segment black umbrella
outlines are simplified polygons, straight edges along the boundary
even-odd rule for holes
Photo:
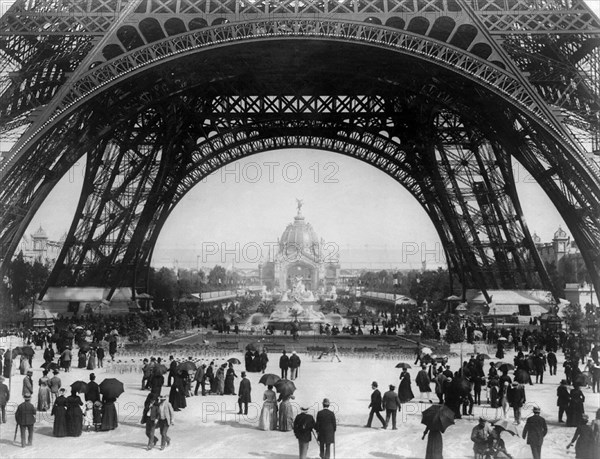
[[[295,384],[291,381],[286,379],[281,379],[275,383],[275,387],[277,392],[281,394],[282,397],[285,397],[291,395],[295,392],[296,388]]]
[[[84,341],[80,343],[79,344],[79,349],[84,352],[88,352],[90,349],[90,344]]]
[[[401,362],[396,365],[396,368],[408,369],[412,368],[410,364],[403,362]]]
[[[522,384],[527,384],[531,381],[528,371],[522,369],[518,369],[515,373],[514,378],[515,381]]]
[[[177,366],[177,370],[187,372],[192,371],[196,371],[197,367],[195,363],[192,361],[188,360],[181,363]]]
[[[162,364],[156,364],[154,367],[154,372],[159,374],[163,374],[167,373],[168,369],[166,366],[161,363]]]
[[[423,411],[421,423],[427,426],[430,430],[444,432],[449,426],[454,424],[454,417],[455,415],[453,411],[445,405],[441,405],[437,404],[430,407]]]
[[[499,370],[505,373],[506,373],[511,370],[513,370],[515,369],[514,365],[513,365],[509,363],[502,363],[499,368]]]
[[[272,374],[265,374],[260,378],[259,383],[269,386],[270,385],[274,385],[281,379],[278,375]]]
[[[71,389],[78,393],[87,393],[87,391],[88,387],[86,382],[82,381],[75,381],[75,382],[71,384]]]
[[[99,386],[101,394],[106,398],[116,398],[124,392],[124,388],[123,383],[118,380],[114,378],[107,378],[101,382]]]
[[[32,357],[35,353],[34,349],[32,347],[28,346],[24,346],[23,348],[22,346],[22,354],[27,356],[28,357]]]
[[[471,390],[471,386],[468,380],[464,378],[459,377],[453,379],[451,383],[451,391],[459,394],[460,395],[465,395],[469,394]]]

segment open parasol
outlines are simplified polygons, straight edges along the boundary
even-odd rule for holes
[[[259,383],[266,385],[274,385],[281,379],[278,375],[272,374],[265,374],[260,378]]]
[[[153,371],[158,374],[163,374],[167,373],[168,369],[166,366],[161,363],[162,364],[156,364]]]
[[[441,405],[437,404],[430,407],[423,411],[421,423],[427,426],[432,431],[437,431],[444,432],[449,426],[454,424],[454,417],[455,415],[453,411],[445,405]]]
[[[80,380],[72,383],[70,387],[76,392],[79,393],[87,393],[88,387],[86,382]]]
[[[395,368],[410,369],[412,368],[410,364],[403,362],[399,362],[395,367]]]
[[[451,391],[460,395],[466,395],[470,393],[471,387],[470,383],[467,379],[462,377],[458,377],[453,379],[451,385]]]
[[[283,397],[285,397],[291,395],[295,392],[296,388],[294,382],[286,379],[281,379],[275,383],[275,387],[277,392]]]
[[[99,386],[101,394],[106,398],[109,399],[113,398],[117,398],[124,392],[124,388],[123,383],[118,380],[114,378],[107,378],[102,381]]]
[[[192,361],[188,360],[181,363],[177,366],[177,371],[182,371],[187,372],[194,371],[194,373],[197,369],[196,364]]]
[[[516,425],[513,424],[513,423],[506,419],[502,419],[497,421],[493,421],[492,423],[495,427],[499,427],[503,430],[509,433],[514,436],[514,435],[519,436],[519,433]]]
[[[228,363],[237,364],[241,364],[240,360],[236,358],[231,358],[227,360]]]
[[[499,341],[507,341],[507,338],[503,337],[499,337],[498,340]]]
[[[525,370],[521,369],[518,369],[515,373],[514,377],[514,381],[515,381],[521,384],[527,384],[532,381],[531,380],[529,373]]]
[[[425,348],[421,349],[421,353],[429,355],[430,354],[432,354],[433,350],[428,347],[423,347]]]
[[[515,369],[514,365],[509,363],[503,363],[497,368],[501,371],[505,373],[507,372]]]

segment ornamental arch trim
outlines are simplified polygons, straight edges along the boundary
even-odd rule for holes
[[[207,49],[234,45],[239,43],[280,39],[315,39],[327,41],[357,43],[381,48],[408,55],[445,68],[481,85],[490,90],[542,125],[563,144],[573,147],[569,139],[554,129],[552,123],[524,85],[509,72],[497,65],[496,61],[488,61],[479,56],[464,49],[425,36],[399,29],[360,22],[337,21],[332,19],[289,19],[273,21],[261,19],[242,23],[228,23],[186,32],[138,47],[124,54],[113,57],[116,53],[114,45],[105,56],[114,58],[102,64],[96,63],[84,74],[71,84],[54,111],[47,120],[26,138],[12,154],[6,164],[40,136],[53,124],[96,95],[125,79],[138,74],[154,66]],[[128,47],[142,39],[137,29],[127,26],[134,30],[127,29],[124,46]],[[486,43],[475,41],[472,46]],[[577,156],[586,163],[582,155]]]

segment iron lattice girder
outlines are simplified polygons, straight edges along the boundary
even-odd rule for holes
[[[140,37],[133,47],[147,44],[157,39],[206,25],[227,22],[247,22],[248,17],[266,16],[278,19],[267,30],[280,28],[279,32],[294,32],[294,25],[287,22],[292,16],[295,20],[305,15],[333,18],[345,22],[355,21],[384,24],[391,27],[407,28],[426,35],[435,32],[435,23],[443,13],[445,19],[464,26],[470,23],[469,14],[472,10],[492,34],[501,32],[514,34],[524,32],[534,35],[547,34],[600,34],[600,26],[587,7],[580,2],[509,0],[479,0],[475,2],[436,0],[420,2],[409,0],[348,1],[325,2],[318,0],[266,2],[246,2],[238,0],[170,1],[145,0],[132,2],[118,1],[83,2],[67,1],[58,3],[46,1],[30,2],[19,1],[4,15],[0,24],[0,34],[5,33],[14,40],[30,32],[37,38],[8,45],[5,50],[18,58],[28,50],[37,48],[36,40],[43,45],[51,34],[66,37],[89,33],[104,35],[115,22],[123,21],[123,15],[128,15],[125,27],[135,27]],[[34,100],[32,105],[26,103],[28,109],[47,102],[54,93],[33,90],[26,100]],[[78,65],[88,51],[84,45],[63,47],[79,51],[80,55],[69,57],[72,64]],[[154,25],[144,33],[140,32],[143,22],[151,18],[155,21],[161,32]],[[424,30],[411,25],[414,18],[426,21],[427,25]],[[168,28],[166,23],[170,20],[182,21],[183,27]],[[25,97],[14,87],[7,92],[23,101]],[[486,42],[480,32],[471,49]],[[62,83],[62,78],[55,78],[51,83],[59,87]],[[14,117],[24,112],[13,108],[10,112]],[[491,59],[501,60],[492,49]],[[43,60],[36,58],[39,66],[44,67]],[[98,52],[98,59],[95,65],[104,60]],[[513,16],[522,17],[523,21],[515,21]],[[128,50],[132,49],[131,44],[123,46]],[[53,56],[59,53],[58,49],[53,49]],[[456,30],[445,38],[451,39]],[[129,11],[125,5],[136,7]]]
[[[379,47],[383,47],[409,54],[458,72],[468,78],[478,82],[545,122],[554,130],[557,126],[524,86],[509,73],[458,49],[408,32],[389,30],[363,24],[344,24],[333,21],[296,20],[290,22],[298,27],[298,37],[310,37],[318,39],[333,39],[356,40],[362,43],[370,42]],[[260,32],[261,25],[268,27],[268,36],[291,38],[295,33],[283,33],[272,29],[272,21],[256,21],[251,23],[226,25],[217,29],[209,29],[170,38],[112,60],[105,64],[95,67],[70,86],[68,90],[56,105],[57,109],[54,113],[47,113],[46,118],[26,140],[32,141],[68,111],[83,103],[98,93],[105,90],[122,78],[140,72],[142,68],[150,63],[180,57],[185,53],[192,53],[203,47],[221,43],[230,43],[265,35]],[[0,174],[17,158],[25,144],[20,143],[13,150],[7,161],[0,165]],[[580,160],[588,163],[589,168],[595,166],[582,156]]]

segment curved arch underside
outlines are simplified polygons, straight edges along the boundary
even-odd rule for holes
[[[294,147],[324,149],[357,158],[385,172],[410,191],[430,216],[446,249],[450,270],[469,286],[482,288],[527,288],[544,287],[554,291],[523,218],[511,170],[511,158],[516,158],[545,189],[568,225],[581,250],[598,292],[600,260],[600,190],[596,179],[579,159],[578,154],[529,112],[497,92],[464,74],[414,55],[353,43],[330,43],[319,39],[268,40],[203,49],[153,66],[134,76],[123,77],[47,128],[45,134],[23,153],[0,194],[0,201],[6,210],[0,217],[0,249],[5,260],[9,259],[29,222],[50,189],[76,160],[85,154],[88,160],[82,195],[64,247],[49,279],[49,285],[132,285],[138,271],[148,264],[160,230],[178,201],[204,177],[235,160],[264,151]]]

